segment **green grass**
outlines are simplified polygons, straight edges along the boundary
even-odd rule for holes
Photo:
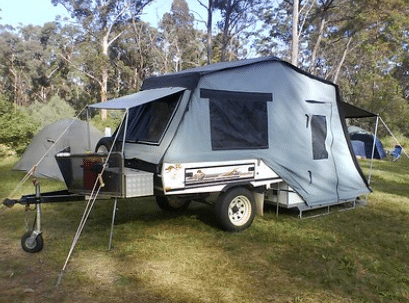
[[[25,229],[26,215],[32,223],[33,213],[26,214],[23,207],[17,204],[13,209],[0,208],[0,302],[301,302],[409,302],[409,174],[409,160],[403,158],[398,162],[375,161],[371,177],[373,192],[366,203],[353,210],[310,219],[299,220],[295,211],[281,210],[277,218],[274,207],[262,217],[257,216],[251,228],[240,233],[227,233],[218,229],[210,206],[193,203],[186,213],[177,215],[164,213],[157,208],[153,199],[148,198],[119,201],[112,250],[107,249],[113,205],[112,201],[98,201],[81,236],[60,286],[55,285],[69,251],[70,245],[85,207],[85,202],[43,205],[44,220],[43,224],[45,245],[39,254],[27,254],[21,250],[19,240]],[[15,158],[0,162],[0,199],[6,197],[23,175],[11,171]],[[43,191],[59,189],[62,183],[39,180]],[[16,194],[33,193],[33,187],[28,183]],[[369,161],[361,161],[364,172],[368,174]]]

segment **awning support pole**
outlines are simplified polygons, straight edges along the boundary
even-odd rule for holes
[[[368,179],[368,184],[372,183],[371,182],[371,179],[373,164],[374,155],[376,142],[378,126],[380,117],[381,116],[377,115],[376,122],[374,137],[372,149],[371,159],[369,172]]]
[[[101,183],[98,177],[95,182],[87,204],[82,217],[76,233],[73,240],[67,257],[65,263],[59,276],[56,285],[57,288],[61,282],[69,261],[74,250],[88,218],[93,208],[100,191],[102,187]],[[99,175],[102,176],[106,168],[112,152],[114,146],[113,144],[106,158],[105,162]],[[125,116],[124,115],[118,128],[120,129],[124,121]],[[116,142],[119,132],[117,132],[114,142]],[[115,207],[116,209],[116,204]]]
[[[65,263],[59,276],[56,285],[57,288],[60,285],[62,278],[66,270],[69,261],[78,241],[81,234],[95,203],[97,197],[101,188],[100,184],[96,190],[96,185],[98,181],[96,181],[92,192],[85,209],[79,225],[76,233],[73,240],[67,257]]]

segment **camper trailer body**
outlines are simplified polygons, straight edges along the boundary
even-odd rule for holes
[[[289,208],[310,209],[351,201],[371,191],[354,155],[345,122],[345,109],[356,109],[341,102],[337,85],[323,79],[318,78],[274,57],[269,57],[214,64],[172,74],[146,79],[140,92],[89,106],[92,110],[124,110],[124,119],[110,138],[102,138],[96,146],[95,153],[76,154],[65,150],[55,155],[68,189],[67,199],[72,199],[76,195],[95,195],[114,198],[127,198],[155,196],[159,206],[167,210],[183,209],[192,200],[211,203],[214,207],[216,216],[222,228],[231,231],[243,230],[251,225],[256,211],[262,214],[264,201],[271,201]],[[24,204],[39,203],[34,195],[21,200]],[[31,235],[30,240],[39,235],[38,231]],[[16,202],[8,200],[9,206]]]
[[[248,197],[260,206],[266,197],[286,207],[299,207],[310,209],[352,200],[371,191],[355,158],[348,138],[337,85],[309,74],[279,59],[271,57],[223,63],[201,67],[172,74],[146,79],[140,92],[101,103],[93,104],[89,108],[125,110],[125,118],[102,150],[117,152],[122,159],[108,161],[100,183],[110,184],[109,180],[119,180],[114,187],[108,185],[101,189],[101,194],[128,198],[130,194],[147,195],[153,193],[162,203],[168,196],[186,201],[191,199],[208,200],[212,197],[217,211],[224,198],[232,193]],[[129,184],[134,183],[135,189],[140,178],[153,181],[148,191],[128,190]],[[234,229],[246,228],[248,224]],[[98,143],[96,151],[103,145]]]

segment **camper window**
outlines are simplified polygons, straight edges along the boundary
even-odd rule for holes
[[[326,149],[325,143],[327,136],[327,122],[325,116],[317,115],[313,115],[311,121],[312,138],[313,160],[328,159],[328,152]]]
[[[126,136],[126,142],[137,143],[159,144],[172,118],[182,93],[179,93],[170,95],[152,102],[144,104],[129,110],[129,118]],[[121,130],[120,138],[123,136],[123,131]]]
[[[201,98],[209,98],[210,123],[211,131],[211,142],[213,150],[261,149],[269,148],[268,135],[268,124],[267,101],[272,101],[272,93],[237,92],[201,89]]]

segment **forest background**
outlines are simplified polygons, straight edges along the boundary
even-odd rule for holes
[[[75,116],[86,105],[137,92],[145,78],[213,63],[262,56],[274,56],[293,63],[305,71],[338,84],[344,101],[379,114],[394,133],[409,137],[409,30],[409,0],[403,0],[273,0],[174,0],[170,11],[161,16],[155,25],[141,21],[140,17],[153,0],[50,0],[52,4],[64,6],[70,16],[40,25],[0,25],[0,156],[4,148],[20,154],[36,132],[47,124],[62,118]],[[188,5],[193,3],[207,9],[206,19],[202,20]],[[370,129],[373,122],[364,120],[357,123]]]

